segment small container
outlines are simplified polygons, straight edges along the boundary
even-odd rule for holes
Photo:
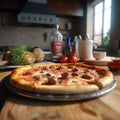
[[[93,51],[93,40],[90,40],[88,36],[87,35],[85,40],[80,40],[80,50],[79,48],[80,52],[80,60],[84,61],[84,60],[88,59],[86,60],[91,60],[93,57],[93,53],[92,55]]]
[[[106,57],[106,52],[99,51],[95,51],[93,52],[93,56],[96,60],[100,60]]]

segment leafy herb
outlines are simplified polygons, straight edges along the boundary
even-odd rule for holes
[[[57,81],[61,84],[63,81],[64,80],[60,79]]]
[[[72,83],[77,83],[77,81],[73,80]]]
[[[27,46],[25,45],[17,45],[19,46],[14,46],[10,48],[10,60],[11,64],[18,65],[23,65],[23,52],[28,50]]]
[[[42,71],[41,69],[40,73],[44,73],[43,69]]]

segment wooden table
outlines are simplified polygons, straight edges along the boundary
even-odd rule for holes
[[[113,73],[118,83],[116,88],[107,94],[101,97],[93,99],[81,101],[80,100],[76,101],[53,101],[39,100],[35,100],[23,97],[15,94],[8,90],[4,84],[4,82],[6,78],[11,72],[11,70],[1,70],[0,73],[0,111],[0,120],[119,120],[120,118],[120,72],[115,72]]]

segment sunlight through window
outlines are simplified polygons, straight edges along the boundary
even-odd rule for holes
[[[111,0],[104,0],[102,1],[96,5],[95,4],[94,11],[94,42],[98,44],[100,46],[105,46],[109,44],[109,39],[111,38],[107,35],[111,35],[109,34],[110,30],[111,14]]]

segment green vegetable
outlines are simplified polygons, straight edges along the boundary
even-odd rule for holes
[[[61,85],[63,81],[64,80],[60,79],[58,81]]]
[[[27,51],[28,49],[26,45],[17,45],[19,46],[14,46],[10,48],[10,63],[14,65],[23,65],[24,63],[23,59],[23,55],[24,51]]]
[[[31,64],[35,62],[35,55],[33,53],[28,51],[24,51],[22,55],[24,56],[22,56],[23,58],[23,63],[24,65]]]

